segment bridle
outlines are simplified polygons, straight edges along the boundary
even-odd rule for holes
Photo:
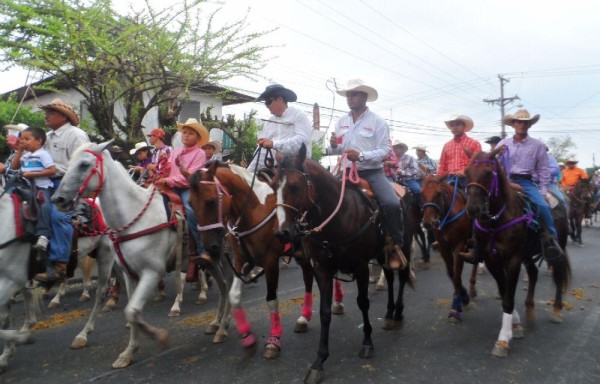
[[[439,225],[437,229],[441,230],[452,223],[456,221],[466,213],[466,208],[463,208],[459,213],[454,216],[450,216],[455,204],[458,188],[458,178],[454,178],[454,188],[451,203],[444,217]],[[444,214],[444,203],[447,198],[446,189],[444,185],[441,180],[436,182],[440,184],[442,190],[440,196],[441,201],[440,205],[433,202],[429,202],[422,204],[422,209],[428,206],[435,208],[439,214]]]
[[[490,210],[489,212],[491,198],[495,198],[499,197],[499,188],[498,165],[497,161],[494,159],[479,159],[471,161],[474,166],[485,165],[485,164],[492,165],[492,179],[489,186],[486,186],[480,183],[476,182],[471,182],[467,184],[467,192],[470,187],[477,187],[481,189],[486,193],[487,197],[484,204],[484,214],[492,220],[497,220],[502,214],[506,208],[506,202],[502,207],[495,215],[490,215]]]
[[[214,185],[217,193],[218,203],[218,213],[217,222],[202,226],[198,224],[197,228],[200,232],[205,231],[217,229],[225,229],[223,217],[223,198],[225,195],[231,199],[231,195],[227,190],[220,182],[218,178],[214,176],[212,181],[204,180],[199,182],[202,185]]]
[[[79,188],[77,192],[77,197],[82,197],[86,190],[93,176],[97,174],[99,178],[99,182],[98,186],[95,191],[91,191],[92,199],[95,200],[98,196],[102,190],[104,182],[104,168],[103,164],[104,160],[101,154],[99,154],[91,150],[85,150],[84,152],[88,153],[94,156],[96,160],[94,167],[90,172],[82,184]]]

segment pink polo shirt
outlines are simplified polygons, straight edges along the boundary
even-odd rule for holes
[[[167,184],[173,188],[189,188],[189,184],[186,178],[182,174],[176,163],[176,159],[179,158],[179,162],[188,172],[192,173],[200,169],[206,162],[206,154],[201,148],[197,146],[191,147],[181,147],[174,150],[169,158],[170,168],[169,175],[167,178]]]

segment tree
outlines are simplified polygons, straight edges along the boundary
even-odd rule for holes
[[[226,120],[219,120],[211,115],[210,107],[202,117],[202,123],[208,128],[219,128],[223,130],[225,134],[229,136],[234,145],[233,152],[229,158],[239,165],[244,160],[250,162],[256,149],[258,127],[254,118],[256,111],[252,110],[249,114],[245,114],[243,120],[235,120],[235,115],[228,115]]]
[[[30,107],[24,107],[19,104],[14,97],[11,97],[6,100],[0,100],[0,127],[3,127],[8,124],[15,124],[22,123],[31,126],[44,127],[44,114],[37,112],[32,112]],[[6,130],[2,129],[0,135],[0,160],[4,160],[8,155],[10,150],[6,144]]]
[[[553,137],[549,138],[546,144],[549,149],[549,153],[556,158],[558,162],[564,162],[565,160],[574,159],[575,155],[574,151],[576,148],[576,144],[574,143],[569,135],[562,137]]]
[[[143,136],[142,118],[154,107],[163,107],[163,117],[172,117],[193,86],[218,83],[236,76],[254,78],[265,63],[263,55],[268,46],[259,44],[259,39],[270,31],[247,33],[247,17],[215,28],[219,8],[203,17],[201,12],[208,0],[191,0],[160,10],[154,10],[146,0],[145,6],[125,17],[113,11],[109,0],[3,0],[0,4],[0,63],[16,65],[42,73],[43,77],[54,79],[45,87],[51,87],[58,82],[65,82],[83,96],[100,136],[133,142]],[[117,103],[121,103],[124,114],[121,118],[114,113]]]

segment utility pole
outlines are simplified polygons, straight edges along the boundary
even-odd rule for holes
[[[505,98],[504,95],[504,84],[511,80],[505,78],[501,75],[497,75],[500,80],[500,94],[501,92],[500,98],[496,99],[484,99],[483,101],[490,104],[496,104],[500,106],[501,112],[501,120],[500,118],[501,126],[501,137],[506,138],[505,125],[502,120],[504,116],[505,112],[505,106],[510,103],[520,99],[517,94],[513,97]]]

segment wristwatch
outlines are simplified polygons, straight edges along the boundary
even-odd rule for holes
[[[365,161],[364,160],[364,156],[362,152],[360,152],[358,157],[358,161],[361,162]]]

